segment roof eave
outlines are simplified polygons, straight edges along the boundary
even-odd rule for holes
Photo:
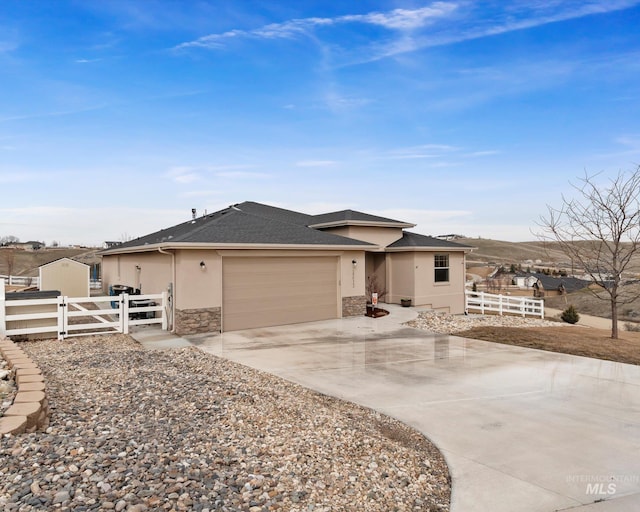
[[[227,250],[240,249],[255,249],[302,250],[360,250],[364,251],[378,247],[372,244],[341,245],[325,244],[275,244],[253,243],[198,243],[184,242],[171,244],[163,243],[149,244],[124,248],[114,248],[101,252],[105,256],[134,253],[153,252],[160,250],[199,250],[223,249]]]
[[[461,252],[468,253],[472,252],[473,248],[469,247],[453,247],[431,246],[426,247],[424,246],[419,247],[413,246],[408,246],[404,247],[386,247],[385,252],[450,252]]]
[[[307,227],[317,229],[336,227],[354,226],[371,227],[403,228],[411,228],[417,226],[414,224],[403,222],[383,222],[369,221],[347,220],[341,220],[315,224],[311,224]]]

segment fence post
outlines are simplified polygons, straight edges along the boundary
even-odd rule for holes
[[[162,317],[162,330],[168,330],[168,323],[167,304],[168,294],[166,291],[162,292],[162,300],[161,298],[162,309],[161,313]]]
[[[57,337],[58,341],[62,341],[67,333],[68,319],[66,313],[66,297],[62,296],[57,296],[57,327],[58,335]]]
[[[500,294],[498,295],[499,309],[499,315],[502,316],[503,314],[503,298],[502,294]]]
[[[4,279],[0,279],[0,338],[5,337],[6,333],[6,312],[5,291],[5,284]]]
[[[121,331],[124,335],[129,333],[129,294],[124,293],[120,295],[120,311],[121,327]]]
[[[544,300],[541,300],[540,303],[540,311],[541,319],[544,319]]]
[[[526,317],[526,298],[522,298],[521,301],[521,307],[522,317]]]
[[[483,316],[485,312],[484,309],[484,300],[485,302],[484,296],[484,292],[480,292],[480,305],[481,313]]]

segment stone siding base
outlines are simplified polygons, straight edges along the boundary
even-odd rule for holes
[[[345,317],[357,316],[361,316],[365,315],[366,311],[367,297],[363,295],[363,296],[342,297],[342,316]]]
[[[181,336],[185,335],[212,332],[221,332],[221,307],[205,308],[181,310],[176,310],[175,315],[175,333]]]

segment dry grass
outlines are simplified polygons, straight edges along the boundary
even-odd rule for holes
[[[620,332],[620,339],[611,339],[609,331],[592,328],[562,326],[558,327],[520,328],[504,327],[477,327],[455,334],[459,336],[518,346],[619,362],[640,365],[640,332]]]

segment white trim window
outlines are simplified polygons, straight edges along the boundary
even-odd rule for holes
[[[434,254],[434,283],[440,283],[449,282],[449,254]]]

